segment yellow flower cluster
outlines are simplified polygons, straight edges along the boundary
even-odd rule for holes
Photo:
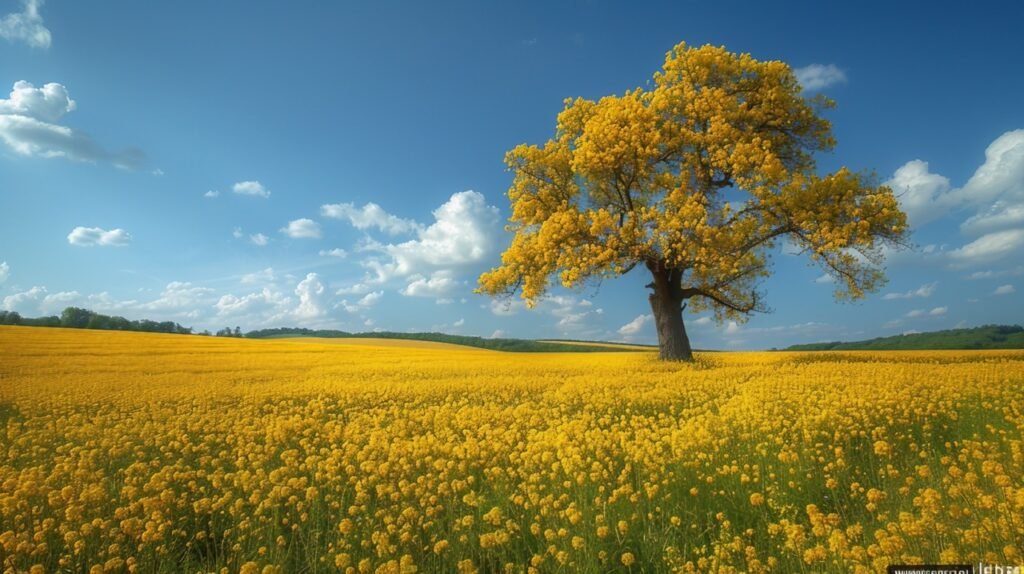
[[[707,353],[692,364],[661,363],[650,353],[514,354],[469,349],[278,340],[264,341],[0,326],[0,569],[6,572],[396,572],[882,572],[891,563],[964,562],[1013,563],[1024,546],[1024,352],[789,353]]]

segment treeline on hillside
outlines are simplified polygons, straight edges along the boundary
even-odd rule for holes
[[[793,345],[783,350],[790,351],[840,350],[969,350],[992,349],[1024,349],[1024,327],[1017,325],[986,325],[981,327],[944,330],[931,332],[907,334],[852,342],[831,342]]]
[[[192,334],[192,329],[171,321],[160,322],[149,320],[130,320],[120,316],[110,316],[75,307],[69,307],[64,309],[60,316],[47,316],[35,318],[22,317],[19,313],[12,311],[0,311],[0,325],[12,325],[73,328],[107,330],[132,331],[180,334]]]
[[[507,352],[606,352],[629,351],[630,349],[561,343],[542,342],[530,340],[454,335],[434,332],[422,333],[382,332],[352,333],[335,330],[315,330],[303,328],[273,328],[247,332],[245,336],[249,338],[315,337],[322,338],[369,338],[414,340],[446,343]]]

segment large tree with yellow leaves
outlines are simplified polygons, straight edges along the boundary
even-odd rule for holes
[[[824,97],[806,98],[789,65],[779,61],[760,61],[713,46],[690,48],[681,43],[669,52],[650,89],[639,89],[597,100],[569,99],[558,116],[555,136],[541,146],[520,144],[505,156],[514,179],[510,188],[512,245],[502,254],[502,264],[479,277],[479,292],[495,295],[519,292],[530,306],[546,293],[555,278],[565,287],[575,287],[586,280],[618,276],[642,265],[652,277],[650,298],[662,359],[687,360],[693,357],[683,320],[683,310],[712,310],[717,320],[741,320],[767,309],[757,283],[768,274],[769,250],[785,238],[833,276],[838,299],[856,299],[882,285],[882,246],[904,244],[908,226],[891,188],[871,184],[868,178],[844,168],[827,175],[817,175],[813,153],[835,147],[830,124],[817,113],[833,104]]]

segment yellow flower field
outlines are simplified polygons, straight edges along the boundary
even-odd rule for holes
[[[516,354],[456,348],[234,339],[0,326],[0,557],[7,572],[691,572],[882,572],[889,563],[942,562],[1024,563],[1024,352],[790,353],[706,353],[694,365],[660,364],[651,353]]]

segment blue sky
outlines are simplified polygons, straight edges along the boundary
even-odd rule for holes
[[[152,3],[0,0],[0,277],[0,307],[34,317],[77,305],[132,318],[170,319],[196,328],[302,326],[365,330],[434,330],[486,336],[595,338],[655,342],[641,272],[576,291],[556,291],[534,311],[472,294],[476,275],[495,264],[510,238],[502,229],[508,210],[503,152],[522,142],[540,143],[550,136],[564,97],[597,97],[644,85],[673,45],[711,43],[794,66],[808,93],[825,93],[839,104],[828,116],[839,143],[833,153],[819,157],[820,170],[872,170],[896,187],[913,225],[916,251],[891,254],[888,286],[857,304],[835,303],[827,276],[783,249],[774,257],[774,276],[764,284],[773,312],[741,324],[716,325],[705,316],[686,316],[692,342],[702,348],[764,348],[812,341],[862,338],[967,325],[1021,322],[1024,297],[1024,86],[1018,36],[1024,8],[1011,2],[860,4],[855,11],[828,3],[676,2],[638,6],[622,2],[269,3],[245,1]]]

